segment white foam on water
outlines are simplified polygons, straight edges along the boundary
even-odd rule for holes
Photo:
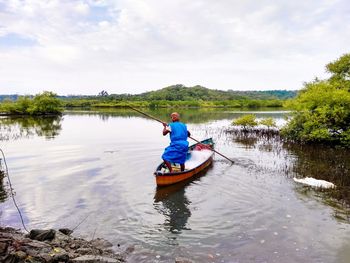
[[[185,163],[185,169],[188,170],[192,169],[196,167],[205,161],[211,156],[212,152],[213,151],[207,150],[202,150],[200,151],[191,151],[191,157]]]
[[[320,180],[310,177],[308,177],[300,179],[294,177],[293,179],[295,182],[307,185],[314,187],[323,188],[335,188],[336,186],[332,183],[324,180]]]

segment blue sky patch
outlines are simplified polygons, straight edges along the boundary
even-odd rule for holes
[[[29,38],[25,36],[14,33],[10,33],[3,36],[0,36],[0,47],[24,47],[33,46],[37,44],[37,41],[33,39]]]
[[[108,7],[107,7],[93,6],[95,7],[91,7],[89,16],[87,18],[89,22],[97,23],[103,21],[109,21],[109,22],[113,19],[111,15],[111,12]]]

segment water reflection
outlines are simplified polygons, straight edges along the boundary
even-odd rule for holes
[[[350,186],[350,150],[317,145],[284,144],[284,146],[289,152],[297,157],[294,167],[294,172],[301,175],[329,181],[334,182],[339,187]],[[347,195],[342,195],[341,198],[347,197]]]
[[[35,136],[14,141],[3,141],[11,174],[19,203],[26,216],[25,220],[31,228],[51,228],[75,226],[90,213],[97,216],[91,217],[78,228],[76,234],[91,238],[93,233],[123,247],[137,243],[131,262],[174,262],[174,258],[183,256],[197,262],[345,262],[348,254],[340,254],[339,248],[344,245],[344,251],[348,250],[350,225],[333,218],[341,216],[336,209],[324,205],[323,200],[334,200],[326,197],[327,192],[317,192],[294,183],[291,177],[309,175],[307,166],[313,157],[307,148],[293,148],[278,140],[270,139],[263,140],[258,138],[252,146],[244,147],[245,139],[235,141],[235,137],[225,132],[230,125],[230,120],[239,113],[217,113],[223,120],[190,126],[195,138],[213,137],[218,151],[237,161],[232,165],[216,155],[213,168],[203,177],[185,186],[180,185],[162,189],[155,189],[154,179],[151,175],[169,138],[159,136],[159,126],[135,113],[125,112],[125,117],[120,117],[120,113],[100,114],[109,118],[107,122],[95,112],[91,118],[84,114],[65,114],[62,123],[63,132],[52,140],[39,139]],[[1,222],[20,227],[17,212],[9,199],[0,205],[0,210],[7,211],[1,217]],[[324,158],[328,157],[334,166],[338,165],[338,154],[326,150]],[[201,112],[195,113],[199,121],[209,117]],[[337,168],[346,170],[346,154],[342,154],[345,161]],[[315,165],[325,160],[319,158]],[[303,190],[308,196],[300,195]],[[97,234],[96,224],[100,226]],[[348,178],[343,179],[345,186]],[[319,148],[315,148],[315,157]]]
[[[160,109],[156,110],[144,109],[140,109],[140,110],[161,120],[165,121],[170,121],[170,114],[175,111],[178,111],[181,115],[181,121],[188,123],[204,123],[210,121],[230,118],[231,113],[225,111],[201,110],[187,109],[189,110],[171,108],[169,109]],[[82,114],[92,116],[98,116],[101,120],[106,121],[113,117],[139,117],[148,119],[149,118],[133,110],[129,109],[120,109],[116,110],[110,109],[98,109],[100,110],[88,111],[78,111],[69,112],[70,115],[78,114],[80,115]]]
[[[232,120],[248,113],[235,110],[222,108],[215,109],[209,108],[194,109],[174,108],[151,109],[147,108],[140,108],[140,110],[161,120],[166,121],[170,121],[170,114],[175,111],[179,112],[181,116],[181,120],[186,123],[190,123],[197,124],[226,119]],[[98,116],[101,120],[106,121],[113,117],[125,117],[123,118],[139,117],[148,119],[149,118],[131,109],[126,108],[120,109],[100,108],[102,109],[87,110],[83,110],[65,111],[71,115],[79,115]],[[281,118],[281,112],[276,111],[276,113],[266,112],[268,113],[260,112],[255,112],[259,118],[273,117],[277,118]]]
[[[62,116],[33,117],[26,117],[10,117],[0,118],[0,140],[15,140],[21,138],[27,138],[31,137],[35,135],[44,137],[50,140],[60,134],[61,128]]]
[[[186,225],[190,216],[191,216],[191,212],[188,207],[191,203],[188,199],[185,194],[185,187],[182,184],[160,188],[157,188],[156,193],[154,199],[154,208],[165,217],[164,228],[172,233],[180,233],[186,229]]]
[[[278,133],[264,134],[257,133],[253,131],[249,132],[229,131],[232,140],[236,143],[243,145],[245,149],[253,149],[257,151],[258,157],[262,161],[254,168],[255,172],[266,172],[270,174],[281,174],[290,178],[296,177],[299,178],[312,177],[316,179],[329,181],[336,185],[336,189],[316,189],[300,185],[296,185],[295,190],[301,198],[311,195],[323,202],[332,207],[334,211],[334,217],[341,220],[350,221],[350,150],[345,149],[319,145],[304,145],[293,143],[284,142]]]
[[[189,207],[191,202],[186,195],[186,189],[197,182],[210,170],[214,167],[212,163],[211,165],[193,177],[178,183],[169,186],[157,187],[155,192],[153,205],[156,211],[163,215],[165,217],[165,221],[163,225],[166,230],[174,234],[178,234],[182,232],[182,230],[191,230],[187,226],[187,222],[191,215],[191,211]],[[170,237],[171,241],[175,240],[174,236]]]
[[[244,130],[237,128],[233,129],[229,128],[226,132],[233,136],[235,142],[244,145],[247,149],[252,148],[253,148],[258,145],[268,145],[273,146],[271,145],[279,146],[282,140],[279,134],[279,130],[274,128],[270,129],[260,128],[256,128],[248,130]]]
[[[4,184],[4,175],[5,175],[3,171],[1,169],[2,169],[1,162],[1,158],[0,160],[0,203],[5,201],[7,197],[7,195]]]
[[[331,182],[336,185],[336,189],[329,189],[315,192],[316,196],[321,195],[323,202],[331,206],[334,210],[334,216],[338,219],[350,221],[350,210],[345,208],[349,208],[350,204],[350,150],[317,145],[284,144],[284,148],[288,149],[289,153],[296,157],[293,163],[293,172],[296,177],[310,177]],[[298,186],[296,189],[302,194],[308,194],[315,190],[308,188],[301,189]]]

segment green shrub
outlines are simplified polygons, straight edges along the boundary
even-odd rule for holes
[[[51,92],[46,91],[37,95],[33,98],[26,96],[19,97],[17,101],[7,101],[3,102],[0,106],[0,111],[4,113],[10,114],[29,115],[57,114],[61,113],[63,109],[62,109],[60,100],[55,96],[57,95]]]
[[[270,118],[261,119],[263,120],[259,121],[259,124],[266,126],[267,126],[268,130],[269,129],[272,127],[277,127],[275,120],[273,118],[269,117]]]
[[[324,143],[341,144],[350,148],[350,80],[349,76],[350,62],[350,54],[343,56],[334,62],[327,65],[327,69],[333,75],[327,80],[319,80],[317,79],[312,82],[305,84],[304,89],[300,91],[298,95],[294,100],[288,101],[286,106],[294,109],[292,120],[282,129],[282,135],[287,138],[298,141],[305,142],[317,142]]]
[[[248,130],[250,128],[254,127],[258,124],[256,120],[256,116],[253,114],[246,114],[248,115],[243,115],[243,116],[232,121],[232,125],[238,126],[242,126],[243,130]]]

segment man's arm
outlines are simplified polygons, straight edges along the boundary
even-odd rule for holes
[[[163,131],[163,136],[167,135],[171,130],[169,129],[170,127],[166,124],[168,123],[163,123],[163,128],[164,126]]]

